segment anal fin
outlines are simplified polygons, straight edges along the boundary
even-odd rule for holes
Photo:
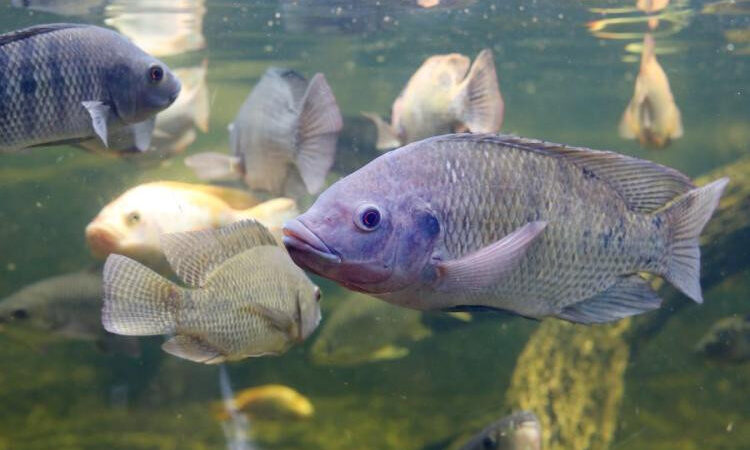
[[[662,301],[645,280],[636,274],[622,278],[607,290],[573,305],[564,308],[556,317],[575,323],[590,324],[610,322],[659,308]]]
[[[215,364],[223,362],[226,358],[216,349],[205,342],[193,336],[181,335],[176,335],[169,339],[162,345],[162,349],[166,352],[178,357],[195,362],[209,364]]]

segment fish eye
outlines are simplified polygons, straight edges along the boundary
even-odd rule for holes
[[[153,65],[149,67],[148,73],[149,79],[151,83],[157,83],[161,82],[164,76],[164,71],[162,67],[158,65]]]
[[[29,315],[27,311],[23,309],[18,309],[13,311],[11,315],[15,319],[22,320],[26,319],[30,316]]]
[[[489,436],[485,436],[482,441],[483,448],[486,449],[494,449],[495,447],[495,442],[493,438]]]
[[[314,294],[316,302],[319,302],[321,298],[321,293],[320,289],[316,286],[314,290]]]
[[[369,204],[365,204],[358,207],[354,217],[354,222],[357,227],[364,231],[373,231],[379,227],[381,220],[381,212],[375,205]]]
[[[130,226],[133,226],[140,222],[141,217],[139,213],[135,211],[130,213],[126,216],[126,224]]]

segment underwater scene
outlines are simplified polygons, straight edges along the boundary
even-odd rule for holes
[[[750,0],[275,0],[0,0],[0,450],[65,449],[414,449],[745,449],[750,442]]]

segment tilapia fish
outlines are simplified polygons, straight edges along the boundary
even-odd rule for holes
[[[164,63],[145,53],[124,37],[110,30],[94,26],[70,24],[50,24],[32,27],[0,35],[0,152],[8,152],[25,148],[60,143],[73,143],[96,137],[107,147],[109,131],[136,124],[138,149],[145,150],[149,146],[153,124],[152,116],[171,105],[180,91],[180,83]]]
[[[619,128],[620,136],[626,139],[637,139],[642,146],[656,148],[663,148],[669,145],[672,140],[682,137],[683,133],[683,127],[680,112],[673,97],[667,76],[656,58],[654,39],[648,32],[644,37],[640,69],[635,85],[633,97],[623,113]]]
[[[618,154],[507,136],[462,134],[441,136],[414,143],[380,157],[325,190],[307,212],[284,225],[284,241],[293,259],[302,267],[354,289],[402,306],[418,309],[500,309],[535,318],[553,316],[580,323],[608,322],[660,307],[661,300],[639,274],[645,272],[660,275],[696,302],[703,302],[699,278],[699,234],[711,216],[729,179],[722,178],[698,189],[680,172],[657,164]]]
[[[432,136],[459,131],[468,131],[481,133],[496,132],[500,130],[503,121],[504,103],[499,88],[492,52],[488,49],[484,49],[478,55],[470,69],[470,58],[460,54],[435,55],[427,59],[411,78],[393,105],[390,125],[386,123],[375,113],[362,113],[375,122],[378,134],[377,148],[382,150],[392,148]]]
[[[168,265],[161,247],[160,235],[221,227],[246,219],[253,219],[259,221],[281,239],[281,223],[298,215],[296,201],[286,198],[273,199],[262,203],[252,195],[240,190],[217,186],[165,181],[143,183],[130,189],[105,206],[87,226],[85,232],[87,242],[94,256],[103,259],[112,253],[125,255],[162,272],[169,272]]]
[[[185,163],[196,171],[197,177],[207,180],[242,178],[251,189],[270,192],[275,195],[295,196],[307,192],[316,193],[323,187],[327,173],[333,163],[338,135],[342,127],[342,118],[334,97],[323,75],[318,73],[308,82],[304,77],[292,70],[272,67],[268,69],[245,101],[230,128],[230,144],[234,156],[208,152],[186,158]]]
[[[137,262],[122,255],[109,255],[104,268],[104,306],[102,312],[102,322],[106,330],[116,334],[138,336],[168,334],[169,338],[162,346],[163,350],[176,356],[197,362],[212,364],[242,359],[246,357],[284,353],[294,342],[301,342],[313,332],[320,321],[319,290],[292,261],[268,230],[258,223],[248,220],[221,229],[163,235],[162,245],[168,261],[185,286],[179,286]]]
[[[519,411],[500,420],[488,426],[460,448],[464,450],[540,450],[542,438],[539,420],[533,413],[526,411]]]
[[[233,400],[235,409],[248,414],[250,418],[262,420],[305,419],[311,417],[314,413],[314,407],[308,398],[288,386],[273,384],[246,388],[239,392]],[[223,404],[217,415],[218,420],[226,420],[230,418]]]

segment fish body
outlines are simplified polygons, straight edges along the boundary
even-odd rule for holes
[[[722,319],[716,322],[705,335],[696,345],[695,350],[709,358],[720,361],[731,362],[742,362],[750,360],[750,315],[746,316],[735,316]]]
[[[457,53],[433,56],[427,59],[411,78],[393,105],[390,125],[385,123],[374,113],[364,113],[374,121],[378,130],[377,148],[382,149],[392,148],[432,136],[460,131],[469,131],[481,133],[492,133],[500,130],[503,118],[504,104],[499,88],[492,53],[489,49],[480,52],[470,69],[470,58]]]
[[[60,337],[83,340],[94,340],[103,333],[100,320],[101,300],[103,293],[101,274],[88,271],[83,271],[47,278],[24,287],[0,301],[0,323],[10,327],[17,326],[55,334]]]
[[[621,137],[628,139],[638,139],[642,146],[654,148],[663,148],[669,145],[672,140],[682,137],[683,133],[681,114],[675,102],[666,74],[656,58],[654,41],[652,36],[647,33],[644,38],[640,70],[637,77],[633,96],[622,117],[619,129]]]
[[[194,155],[186,159],[186,164],[195,170],[199,178],[208,180],[241,177],[251,189],[264,191],[279,195],[306,189],[310,194],[319,191],[325,182],[325,177],[333,162],[338,134],[342,126],[342,118],[334,97],[323,75],[317,73],[309,82],[293,70],[273,68],[268,69],[243,104],[230,128],[230,144],[234,156],[209,153]]]
[[[170,336],[162,347],[166,352],[192,361],[213,364],[256,356],[284,353],[294,342],[301,342],[313,332],[320,321],[319,290],[292,261],[268,230],[255,221],[247,220],[220,229],[163,235],[162,246],[171,267],[186,286],[179,286],[130,258],[120,255],[109,255],[104,268],[104,306],[102,312],[102,323],[107,331],[120,335],[140,336],[161,334]]]
[[[532,412],[520,411],[504,418],[490,425],[475,436],[460,449],[462,450],[540,450],[542,437],[540,422]]]
[[[697,302],[702,302],[699,275],[698,235],[713,212],[728,179],[721,179],[696,190],[687,177],[670,168],[618,154],[506,136],[465,134],[441,136],[414,143],[378,158],[324,191],[309,210],[284,226],[284,241],[297,264],[348,287],[399,305],[421,310],[494,308],[533,318],[552,316],[583,323],[607,322],[660,307],[660,300],[638,273],[647,272],[661,275]]]
[[[356,294],[337,307],[323,325],[320,332],[310,350],[311,359],[315,364],[335,366],[354,366],[378,361],[398,359],[409,354],[408,345],[431,335],[431,331],[421,323],[422,312],[401,309],[365,295]]]
[[[11,0],[11,5],[15,7],[65,16],[85,16],[97,13],[103,10],[107,0]]]
[[[64,24],[51,24],[32,27],[0,35],[0,118],[0,152],[9,152],[30,147],[75,142],[97,137],[107,146],[109,132],[127,125],[140,124],[138,144],[139,149],[147,149],[150,138],[149,119],[173,103],[180,90],[180,83],[165,64],[142,51],[121,35],[108,29],[86,25]]]
[[[105,259],[111,252],[128,256],[161,271],[167,265],[159,238],[162,234],[183,232],[222,227],[244,219],[254,218],[279,235],[283,221],[291,218],[297,213],[296,202],[290,199],[280,198],[261,203],[253,196],[243,191],[215,186],[166,181],[159,181],[139,185],[130,189],[104,207],[85,229],[86,239],[94,257]]]
[[[310,418],[314,413],[314,407],[308,398],[288,386],[276,384],[271,384],[244,389],[234,397],[234,407],[238,410],[244,412],[253,420],[296,420]],[[224,410],[219,416],[220,421],[228,419]]]
[[[203,0],[112,0],[105,9],[105,22],[133,40],[133,42],[145,51],[159,57],[176,55],[205,48],[205,38],[203,34],[203,20],[206,10]]]

